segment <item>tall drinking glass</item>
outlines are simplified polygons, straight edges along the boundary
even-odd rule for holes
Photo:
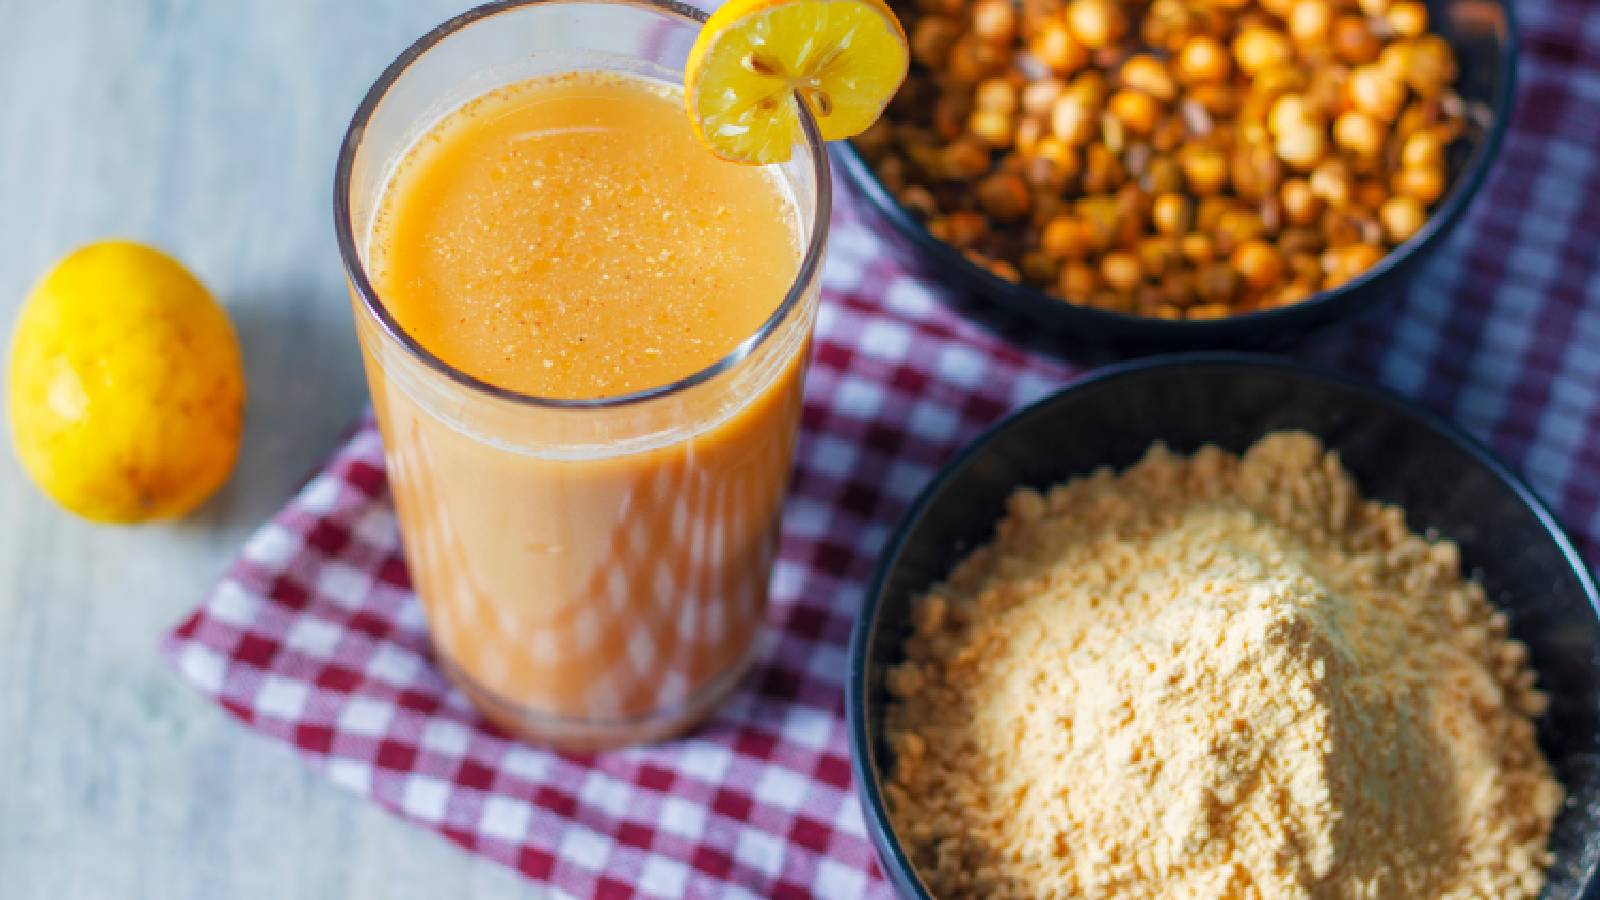
[[[728,693],[750,660],[762,618],[797,426],[829,215],[830,185],[825,152],[813,120],[802,111],[804,138],[791,160],[771,173],[792,214],[798,273],[768,319],[717,362],[677,381],[599,399],[566,399],[520,394],[443,361],[409,333],[374,284],[373,233],[385,192],[402,160],[432,127],[467,102],[501,88],[556,73],[610,71],[681,89],[683,66],[704,14],[668,0],[524,0],[489,4],[450,20],[415,43],[386,70],[356,112],[338,160],[335,196],[336,229],[408,564],[441,669],[488,717],[518,735],[574,749],[612,746],[669,737],[690,727]]]

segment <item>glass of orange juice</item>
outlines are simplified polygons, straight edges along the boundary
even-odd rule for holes
[[[729,692],[750,660],[762,618],[798,421],[829,214],[829,173],[816,124],[802,111],[804,139],[788,164],[758,168],[720,161],[697,142],[681,103],[682,67],[703,15],[670,0],[536,0],[488,4],[451,20],[419,40],[383,73],[355,114],[339,158],[336,179],[336,229],[410,573],[442,670],[489,718],[517,735],[567,748],[597,748],[661,739],[689,729]]]

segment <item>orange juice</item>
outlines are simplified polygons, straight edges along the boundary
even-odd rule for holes
[[[548,398],[604,398],[665,385],[708,367],[758,330],[782,300],[800,262],[793,212],[772,178],[760,168],[723,163],[700,146],[673,91],[640,79],[590,72],[527,81],[477,98],[451,114],[420,141],[391,183],[374,232],[373,263],[377,287],[406,331],[450,365],[500,387]]]
[[[795,203],[771,171],[718,161],[695,140],[675,89],[634,76],[590,72],[541,77],[494,90],[446,114],[402,155],[374,208],[367,249],[372,286],[402,332],[453,379],[417,372],[370,327],[361,336],[410,571],[442,666],[487,714],[515,732],[572,746],[600,746],[665,736],[689,726],[727,691],[748,659],[761,621],[798,416],[810,320],[750,349],[791,293],[802,259]]]

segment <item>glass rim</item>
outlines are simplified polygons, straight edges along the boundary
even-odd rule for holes
[[[562,410],[605,409],[632,406],[686,391],[726,373],[754,354],[791,316],[820,276],[831,212],[831,177],[827,152],[814,118],[805,103],[796,102],[805,147],[810,157],[815,187],[813,216],[800,265],[783,299],[770,316],[753,332],[715,362],[673,382],[623,394],[596,398],[556,398],[521,392],[484,381],[447,362],[422,345],[401,326],[378,295],[359,252],[350,200],[353,167],[369,122],[387,94],[414,62],[451,36],[480,21],[508,11],[542,5],[631,6],[702,25],[709,14],[677,0],[493,0],[451,17],[416,40],[389,64],[363,97],[344,135],[337,160],[334,183],[334,224],[340,257],[348,279],[366,312],[377,321],[386,337],[435,372],[468,389],[498,400],[529,407]]]

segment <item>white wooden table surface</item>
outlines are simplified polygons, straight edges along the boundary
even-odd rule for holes
[[[242,541],[326,454],[366,399],[331,227],[330,196],[335,151],[349,117],[368,84],[407,42],[467,4],[459,0],[0,0],[0,320],[7,345],[14,313],[34,278],[54,259],[82,241],[125,235],[161,245],[189,264],[226,304],[240,333],[251,395],[243,451],[231,483],[199,513],[180,524],[121,530],[87,525],[52,507],[25,481],[8,446],[0,452],[0,896],[9,900],[530,897],[539,891],[511,873],[347,794],[308,770],[285,748],[239,726],[175,678],[156,654],[159,636],[196,603]]]

